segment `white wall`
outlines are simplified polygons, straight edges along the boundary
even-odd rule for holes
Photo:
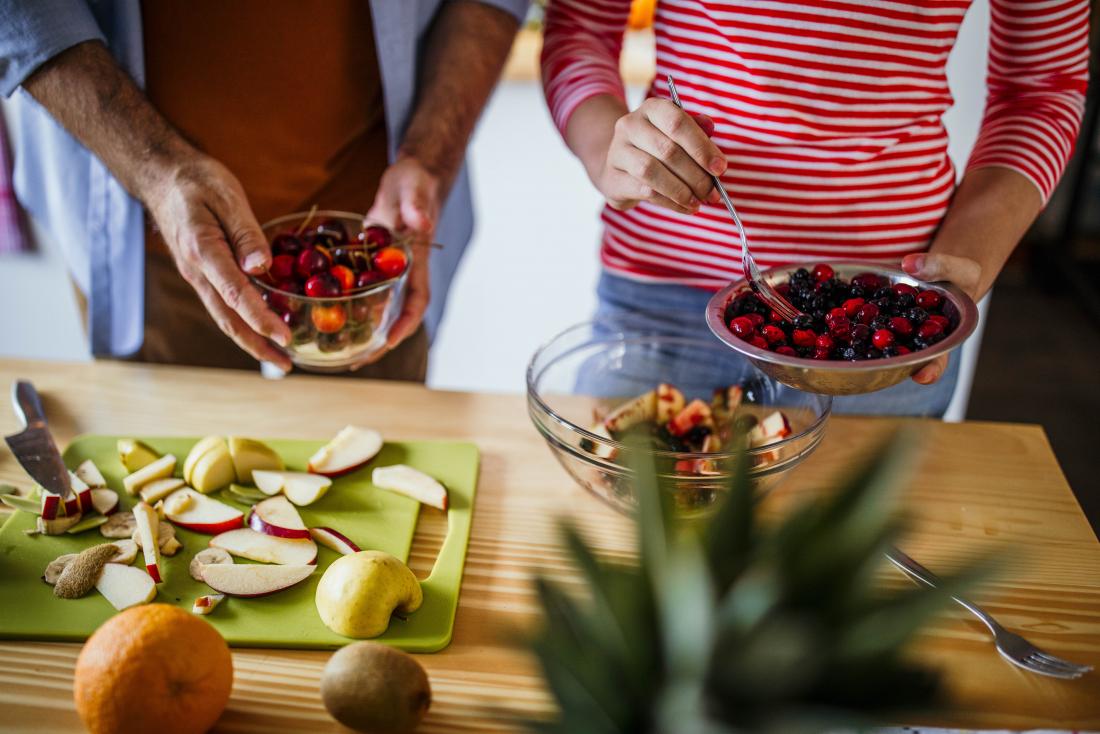
[[[448,311],[433,350],[429,384],[441,388],[517,392],[523,390],[525,364],[537,345],[571,324],[590,317],[594,310],[600,201],[579,164],[570,155],[551,124],[536,82],[505,82],[494,95],[472,143],[471,155],[478,223],[475,235],[452,291]],[[53,253],[0,261],[0,355],[73,359],[84,358],[86,348],[64,270]],[[945,116],[952,136],[951,152],[958,165],[965,160],[976,134],[984,95],[989,0],[974,0],[947,69],[957,105]]]

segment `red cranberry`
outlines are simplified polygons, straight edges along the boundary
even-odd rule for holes
[[[816,349],[828,352],[834,347],[835,343],[834,339],[829,334],[822,334],[816,337],[815,344]]]
[[[873,303],[866,303],[857,310],[856,319],[860,324],[870,324],[880,313],[878,306]]]
[[[290,279],[294,275],[295,265],[295,261],[294,257],[288,254],[280,254],[273,257],[269,270],[269,275],[276,281],[282,281]]]
[[[844,302],[842,307],[846,314],[850,318],[854,318],[865,302],[864,298],[852,298],[845,301]]]
[[[304,246],[301,240],[296,236],[292,234],[280,234],[275,237],[272,242],[272,252],[276,255],[288,255],[295,258],[302,250]]]
[[[896,335],[903,338],[909,337],[913,331],[912,323],[907,319],[903,317],[892,317],[889,321],[889,329]]]
[[[755,332],[755,328],[751,320],[744,316],[739,316],[730,321],[729,327],[732,332],[739,337],[745,339],[749,337]]]
[[[895,337],[894,333],[887,329],[881,329],[874,332],[872,336],[872,343],[876,348],[881,350],[893,345],[895,341]]]
[[[765,322],[764,318],[761,314],[753,312],[755,313],[746,314],[746,318],[748,318],[752,321],[754,329],[761,327]]]
[[[883,279],[875,273],[863,273],[855,276],[850,280],[850,286],[857,287],[864,289],[867,293],[872,293],[882,287],[883,283]]]
[[[893,285],[892,289],[894,294],[897,296],[908,295],[916,297],[918,293],[917,289],[911,285],[904,283],[898,283]]]
[[[913,351],[908,347],[903,345],[898,345],[894,347],[894,348],[898,356],[909,354]]]
[[[829,310],[825,317],[826,324],[834,323],[841,319],[846,319],[848,316],[845,309],[840,307]]]
[[[786,336],[782,330],[779,327],[769,324],[761,328],[761,333],[768,344],[776,345],[785,342]]]
[[[813,359],[818,360],[830,360],[830,350],[826,349],[819,349],[814,350]]]
[[[782,323],[785,319],[777,312],[772,309],[769,313],[768,320],[770,323],[777,324]]]
[[[381,272],[374,270],[366,270],[358,273],[355,284],[355,289],[363,289],[368,287],[385,279],[385,277]],[[751,334],[751,327],[749,332]]]
[[[752,346],[762,349],[768,349],[768,343],[762,336],[758,335],[754,335],[747,340]]]
[[[928,316],[927,321],[940,324],[941,330],[946,332],[951,322],[944,316],[940,314],[935,314]]]
[[[816,264],[812,270],[811,275],[814,281],[819,283],[833,278],[835,274],[833,268],[825,264]]]
[[[933,321],[931,317],[919,326],[916,333],[917,337],[924,340],[929,341],[937,337],[943,333],[943,326],[937,321]]]
[[[937,291],[931,290],[924,290],[917,294],[916,299],[917,305],[926,310],[932,310],[938,308],[942,302],[942,296]]]
[[[865,342],[871,337],[871,331],[868,325],[858,323],[851,326],[851,341],[854,343],[860,343]]]
[[[784,345],[777,347],[774,351],[778,354],[790,357],[796,357],[797,355],[796,351],[792,347]]]
[[[310,277],[305,284],[305,292],[307,296],[318,298],[329,298],[339,296],[342,289],[340,283],[335,277],[328,273],[323,273]]]
[[[817,340],[817,336],[812,330],[806,329],[795,329],[792,333],[791,340],[795,346],[807,348],[815,346]]]
[[[843,341],[848,339],[850,335],[851,323],[847,318],[838,320],[829,325],[829,333],[834,337]]]
[[[328,259],[319,251],[315,249],[302,250],[297,259],[296,266],[296,271],[299,276],[304,279],[308,279],[312,276],[327,270],[329,265]]]
[[[388,247],[392,242],[393,238],[389,230],[384,227],[377,225],[368,226],[359,236],[360,241],[364,242],[370,249]]]

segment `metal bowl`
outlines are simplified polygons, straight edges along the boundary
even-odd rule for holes
[[[943,310],[952,327],[949,335],[941,341],[925,349],[900,356],[863,361],[819,360],[786,356],[753,346],[731,332],[724,320],[726,306],[732,298],[750,287],[745,279],[735,281],[714,295],[707,305],[706,320],[711,331],[724,343],[747,358],[759,369],[781,383],[805,391],[833,396],[864,394],[888,388],[909,378],[934,359],[960,346],[977,327],[978,311],[975,303],[967,294],[948,282],[929,283],[917,280],[900,270],[871,262],[846,261],[829,264],[839,278],[846,280],[862,273],[874,273],[887,279],[890,284],[902,283],[939,292],[945,299]],[[785,283],[792,272],[806,264],[797,263],[765,270],[762,275],[774,285]]]
[[[717,340],[688,335],[674,325],[657,326],[628,319],[600,320],[575,325],[544,344],[534,355],[527,369],[527,401],[531,420],[565,470],[580,485],[621,512],[628,513],[635,509],[634,467],[653,467],[663,488],[671,492],[681,514],[705,514],[728,489],[737,452],[694,453],[643,449],[591,432],[595,412],[604,415],[625,400],[652,389],[660,382],[674,383],[688,397],[710,401],[714,389],[733,384],[747,384],[744,412],[761,416],[781,407],[791,424],[792,434],[776,443],[749,449],[751,480],[755,491],[766,491],[814,451],[823,436],[831,408],[831,397],[796,391],[761,374],[748,361],[733,354]],[[681,471],[679,462],[709,459],[715,473],[703,475]]]

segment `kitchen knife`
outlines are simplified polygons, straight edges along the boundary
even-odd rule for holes
[[[22,432],[5,437],[6,442],[21,465],[34,480],[40,484],[45,491],[57,498],[47,497],[43,507],[43,519],[52,519],[56,516],[59,506],[71,491],[70,476],[49,431],[38,393],[31,382],[20,380],[13,383],[12,398],[14,411],[23,421],[25,428]]]

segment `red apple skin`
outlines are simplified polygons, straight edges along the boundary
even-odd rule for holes
[[[372,457],[360,463],[346,468],[332,471],[323,471],[318,469],[311,464],[307,465],[307,472],[331,478],[337,478],[349,474],[366,466],[375,457]]]
[[[253,510],[249,515],[249,527],[257,532],[276,537],[290,539],[309,539],[310,535],[308,529],[296,529],[286,528],[268,523]]]
[[[91,497],[91,488],[88,488],[79,493],[78,498],[78,502],[81,512],[89,512],[94,511],[94,508]]]
[[[60,506],[60,496],[50,493],[46,493],[43,500],[42,517],[47,520],[51,520],[56,519]]]
[[[159,569],[155,564],[151,565],[147,564],[146,567],[147,571],[155,583],[161,583],[162,579],[160,574]]]
[[[312,529],[314,530],[329,534],[335,537],[336,540],[344,544],[348,547],[350,553],[356,553],[361,552],[361,549],[353,542],[341,533],[330,527],[318,527]],[[314,540],[320,541],[314,536]],[[342,550],[338,552],[344,553]]]
[[[66,517],[81,513],[79,497],[74,497],[64,501]]]
[[[211,524],[193,524],[181,522],[168,518],[173,524],[181,528],[204,534],[216,535],[231,530],[244,527],[244,519],[243,514],[239,516],[221,523]]]

